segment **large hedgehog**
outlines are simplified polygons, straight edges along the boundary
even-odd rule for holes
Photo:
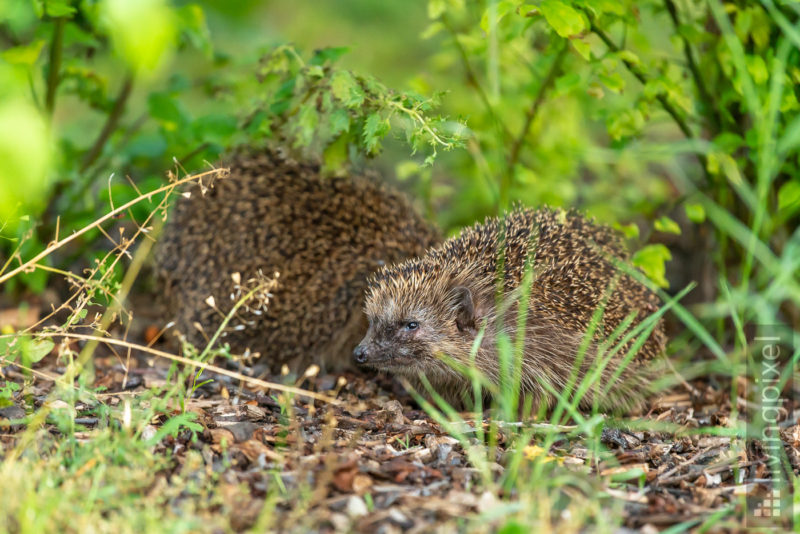
[[[476,337],[483,330],[483,338],[474,356],[474,365],[490,380],[501,388],[511,386],[502,383],[498,349],[498,333],[504,331],[514,340],[518,323],[517,310],[526,263],[533,266],[519,378],[523,395],[530,395],[534,408],[543,403],[552,407],[554,399],[543,383],[563,394],[573,372],[579,385],[605,358],[610,361],[579,404],[588,409],[595,401],[603,411],[625,411],[641,407],[650,377],[645,366],[663,352],[666,340],[661,323],[657,324],[628,366],[621,368],[620,361],[638,338],[629,339],[617,354],[599,350],[605,340],[631,313],[634,319],[623,331],[628,332],[659,307],[659,299],[644,286],[620,270],[618,262],[627,260],[627,253],[617,233],[606,227],[593,224],[575,212],[517,209],[502,219],[491,219],[466,230],[421,257],[381,269],[371,280],[365,306],[371,327],[354,352],[356,363],[407,377],[414,384],[421,373],[446,400],[460,404],[471,388],[464,376],[438,356],[443,355],[469,366]],[[600,321],[592,323],[596,310],[605,305]],[[586,336],[590,324],[596,324],[593,336]],[[580,349],[585,338],[588,346]]]
[[[276,286],[267,285],[269,301],[263,308],[253,301],[239,310],[220,338],[238,353],[257,353],[275,369],[287,364],[296,370],[313,362],[334,369],[350,363],[352,350],[367,328],[362,306],[368,275],[382,266],[421,254],[438,241],[438,232],[421,218],[402,195],[363,177],[322,179],[318,165],[300,163],[274,150],[257,156],[241,154],[228,163],[229,177],[189,188],[176,204],[156,251],[156,270],[174,328],[196,346],[205,346],[236,301],[260,280],[269,280],[277,273]]]

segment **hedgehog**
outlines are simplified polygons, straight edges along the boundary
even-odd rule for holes
[[[498,340],[505,333],[513,345],[520,328],[524,328],[517,377],[522,407],[526,401],[535,409],[553,407],[557,398],[552,392],[567,396],[586,378],[588,389],[578,402],[581,409],[597,408],[605,412],[631,412],[642,408],[656,365],[665,349],[666,338],[660,319],[648,334],[649,323],[641,328],[647,337],[642,345],[638,335],[624,337],[660,307],[658,297],[621,266],[629,259],[622,240],[616,231],[588,220],[576,211],[516,207],[504,217],[487,219],[416,258],[385,266],[369,279],[365,307],[370,327],[352,355],[359,366],[400,376],[425,393],[421,376],[447,401],[460,407],[469,406],[472,387],[462,368],[474,365],[492,386],[482,397],[509,385],[509,373],[502,373]],[[610,336],[617,328],[619,351],[613,352]],[[527,303],[520,299],[528,291]]]
[[[350,366],[352,348],[368,329],[362,310],[368,276],[382,266],[421,254],[441,241],[438,230],[415,211],[404,195],[363,176],[323,178],[318,164],[296,161],[280,150],[268,150],[261,154],[241,153],[230,157],[228,177],[192,186],[178,199],[157,246],[154,269],[167,312],[181,338],[196,346],[204,348],[238,300],[253,290],[261,300],[239,308],[218,338],[221,345],[227,342],[232,352],[257,357],[275,371],[286,365],[296,373],[312,363],[330,371]]]

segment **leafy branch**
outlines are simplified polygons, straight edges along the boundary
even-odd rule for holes
[[[131,94],[133,82],[133,76],[129,73],[125,78],[121,88],[114,102],[111,110],[100,133],[90,149],[86,154],[80,168],[81,172],[86,171],[97,159],[110,136],[115,131],[119,121],[125,109],[126,104]]]
[[[688,125],[685,119],[670,101],[667,95],[662,92],[658,92],[655,96],[662,107],[670,116],[687,139],[697,139]],[[593,16],[586,11],[589,22],[589,29],[601,39],[608,49],[615,53],[620,53],[623,49],[615,44],[611,38],[597,25]],[[627,58],[623,57],[622,62],[630,73],[643,85],[647,85],[648,81],[648,77],[641,67]],[[701,153],[696,154],[700,162],[707,182],[710,182],[711,178],[707,168],[707,159],[705,155]]]
[[[507,127],[501,119],[488,97],[472,67],[466,50],[458,38],[458,34],[448,17],[445,15],[441,15],[441,22],[451,36],[452,40],[457,51],[469,85],[474,89],[490,117],[498,129],[506,139],[512,139],[512,135]]]
[[[542,82],[530,107],[526,112],[525,117],[525,121],[519,133],[515,139],[509,154],[508,163],[508,174],[512,173],[514,168],[518,161],[521,148],[533,122],[544,100],[547,91],[554,81],[559,72],[568,48],[565,44],[559,51],[553,60],[546,76]]]
[[[427,98],[412,92],[391,90],[372,77],[336,67],[335,62],[344,51],[339,49],[325,49],[317,51],[309,60],[304,60],[293,47],[282,46],[263,58],[259,74],[266,92],[259,108],[248,116],[245,122],[247,128],[253,128],[258,117],[269,122],[271,131],[277,129],[279,134],[289,136],[296,148],[324,151],[339,163],[346,158],[346,147],[350,144],[369,157],[376,154],[381,150],[381,141],[394,127],[402,133],[414,152],[428,145],[430,152],[425,159],[426,164],[431,163],[440,149],[450,150],[462,144],[461,129],[445,127],[447,120],[430,114],[438,105],[438,96]],[[334,157],[329,150],[341,151]],[[396,118],[409,120],[392,121]]]
[[[719,113],[709,93],[694,56],[693,50],[690,43],[684,34],[680,30],[680,20],[678,14],[677,8],[673,0],[664,0],[666,8],[669,14],[674,26],[676,34],[680,36],[683,44],[683,50],[687,63],[689,69],[702,101],[707,111],[715,131],[719,131],[721,127],[722,121]]]
[[[54,110],[56,93],[61,78],[60,76],[65,18],[59,17],[54,19],[54,29],[49,54],[49,59],[47,85],[46,98],[45,103],[47,112],[51,117]]]

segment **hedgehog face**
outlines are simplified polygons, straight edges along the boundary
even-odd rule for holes
[[[464,349],[468,351],[474,337],[474,321],[471,291],[464,287],[456,287],[439,296],[428,288],[415,292],[414,297],[401,302],[375,289],[367,298],[367,313],[370,324],[367,334],[353,352],[356,364],[382,370],[412,376],[430,369],[440,353],[459,359]]]

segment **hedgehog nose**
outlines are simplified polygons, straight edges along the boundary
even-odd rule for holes
[[[355,360],[358,364],[362,364],[366,362],[368,357],[366,349],[363,345],[359,345],[353,350],[353,355]]]

